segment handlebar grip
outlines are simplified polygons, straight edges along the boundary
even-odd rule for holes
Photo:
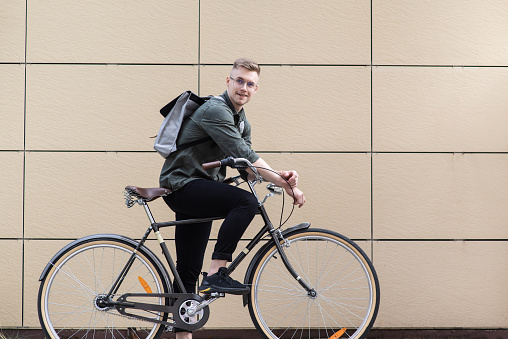
[[[235,165],[236,161],[233,157],[229,157],[218,161],[211,162],[203,164],[202,163],[202,167],[205,171],[206,170],[223,166],[228,166],[232,167]]]
[[[202,164],[202,168],[205,170],[211,169],[214,168],[221,167],[221,161],[213,161],[215,162],[211,162]]]

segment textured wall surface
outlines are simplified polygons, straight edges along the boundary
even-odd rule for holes
[[[315,226],[333,229],[357,241],[372,257],[381,282],[381,303],[376,328],[508,328],[508,296],[506,292],[508,249],[508,113],[508,3],[503,0],[323,0],[312,4],[307,1],[160,0],[132,1],[2,0],[0,7],[0,163],[2,193],[0,197],[0,236],[2,285],[0,327],[39,328],[36,307],[39,274],[52,255],[71,240],[93,233],[118,233],[139,239],[148,223],[141,208],[125,209],[122,193],[124,185],[156,186],[163,159],[152,150],[153,140],[162,119],[157,110],[187,89],[203,95],[222,93],[234,58],[249,56],[262,64],[259,92],[245,110],[253,128],[253,146],[275,169],[297,169],[308,201],[304,208],[296,210],[289,224],[309,221]],[[240,298],[232,296],[213,304],[207,328],[254,328]],[[161,200],[151,205],[158,222],[174,217]],[[244,236],[247,241],[262,224],[256,219]],[[214,227],[208,253],[213,248],[219,224]],[[278,201],[272,199],[274,220],[278,220]],[[240,281],[246,267],[244,263],[233,276]],[[163,230],[164,237],[172,240],[172,230]],[[221,315],[235,313],[235,321]]]

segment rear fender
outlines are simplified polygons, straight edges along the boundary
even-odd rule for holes
[[[118,241],[129,244],[135,247],[140,243],[128,237],[120,235],[112,234],[97,234],[95,235],[90,235],[76,240],[68,244],[61,249],[56,253],[43,270],[39,280],[40,281],[44,280],[47,276],[51,268],[61,257],[68,250],[86,243],[101,239],[102,240],[113,240]],[[161,262],[159,258],[149,249],[143,245],[143,250],[154,262],[163,275],[168,287],[171,288],[169,277],[167,271],[164,266]]]

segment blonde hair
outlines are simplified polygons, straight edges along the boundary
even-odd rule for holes
[[[259,76],[260,72],[260,67],[256,62],[251,59],[247,58],[240,58],[236,60],[235,61],[233,65],[233,69],[238,69],[242,67],[250,71],[255,71]]]

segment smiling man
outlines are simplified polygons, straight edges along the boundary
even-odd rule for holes
[[[258,66],[254,63],[244,59],[238,59],[235,63],[230,75],[226,80],[227,86],[227,93],[237,113],[247,104],[257,91],[258,87],[259,74],[260,70]]]
[[[222,216],[226,216],[220,228],[217,241],[212,256],[210,268],[199,289],[200,293],[209,294],[215,292],[235,294],[247,294],[250,288],[227,276],[225,268],[245,231],[257,212],[258,202],[253,194],[245,190],[223,183],[226,173],[226,167],[203,171],[201,164],[218,160],[229,156],[247,158],[254,166],[263,168],[258,171],[264,179],[284,188],[294,200],[294,204],[300,207],[305,203],[304,193],[297,188],[298,174],[294,171],[281,171],[274,173],[269,166],[251,147],[251,126],[246,118],[244,107],[257,92],[260,70],[259,65],[250,59],[242,58],[235,61],[230,74],[226,79],[227,90],[220,96],[209,100],[194,112],[182,125],[177,144],[181,144],[209,137],[212,140],[171,153],[165,162],[160,175],[160,186],[174,191],[169,195],[164,197],[165,202],[175,212],[176,220]],[[177,270],[188,292],[193,293],[203,264],[204,255],[210,234],[212,222],[176,226],[175,241],[177,256]],[[191,338],[192,334],[177,330],[177,338]],[[175,292],[179,291],[179,287],[175,284]]]

